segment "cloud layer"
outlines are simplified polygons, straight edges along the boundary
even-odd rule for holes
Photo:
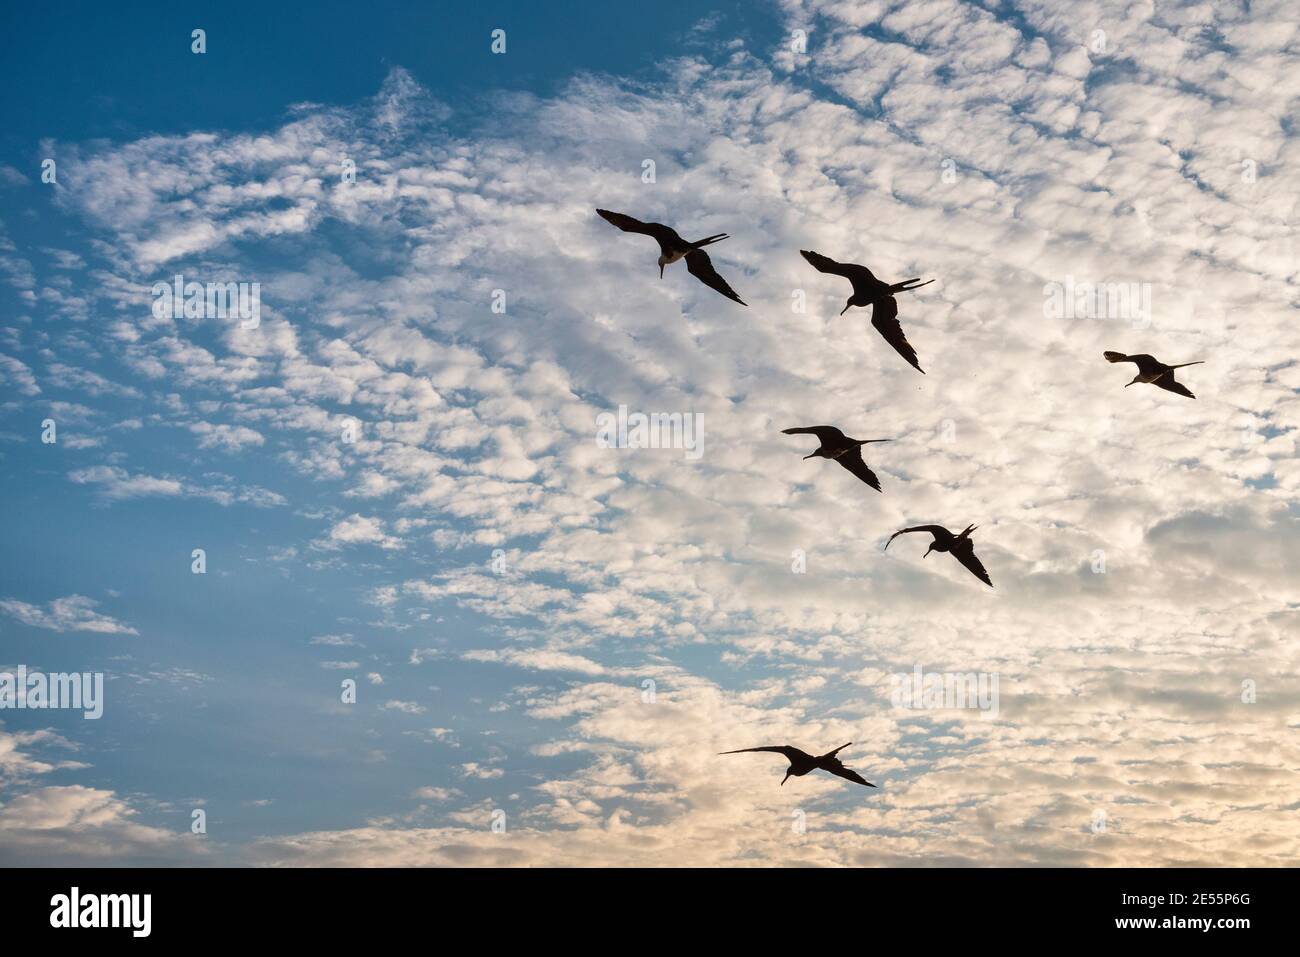
[[[756,51],[718,37],[716,56],[675,60],[652,85],[581,75],[553,98],[501,93],[453,110],[396,68],[375,98],[352,107],[299,107],[279,129],[61,145],[60,203],[92,233],[100,263],[76,296],[42,284],[8,252],[12,280],[68,322],[89,303],[106,333],[102,368],[80,377],[73,357],[13,347],[0,366],[25,403],[62,395],[82,433],[107,444],[65,478],[96,489],[109,508],[132,498],[201,498],[231,507],[293,505],[290,483],[310,480],[336,502],[307,536],[277,542],[290,562],[353,561],[370,600],[358,613],[406,627],[448,608],[475,615],[491,635],[411,647],[409,670],[434,654],[467,667],[503,669],[514,689],[495,705],[535,732],[475,743],[412,800],[432,803],[339,829],[267,834],[234,853],[267,864],[1282,864],[1296,861],[1297,603],[1296,419],[1300,404],[1295,106],[1300,89],[1296,23],[1281,2],[1232,11],[1204,6],[1018,3],[1014,18],[944,0],[934,3],[785,3],[782,44]],[[0,828],[27,838],[116,821],[110,847],[147,857],[161,838],[132,824],[119,797],[76,787],[25,790],[0,807]],[[900,301],[900,317],[928,375],[913,371],[877,337],[861,309],[839,316],[848,284],[807,267],[799,248],[869,265],[882,279],[937,278]],[[596,205],[671,224],[692,237],[728,231],[713,260],[752,309],[726,302],[674,265],[659,279],[653,243],[597,219]],[[261,282],[261,324],[154,317],[148,288],[178,272],[197,280]],[[999,674],[1001,714],[897,709],[890,701],[890,674],[924,670]],[[702,415],[705,453],[599,447],[595,417],[624,404],[636,411]],[[1147,285],[1151,315],[1050,319],[1046,291],[1067,281]],[[779,787],[779,757],[715,753],[767,743],[824,751],[848,741],[845,761],[882,786],[870,794],[815,775]],[[868,448],[885,493],[878,495],[780,429],[816,423],[894,442]],[[905,538],[881,553],[890,532],[913,523],[978,524],[977,548],[996,590]],[[0,608],[35,628],[132,632],[75,594],[42,607],[12,598]],[[168,432],[190,460],[159,476],[109,450],[130,415]],[[1103,349],[1207,362],[1185,372],[1197,401],[1126,382]],[[437,706],[391,696],[381,708],[455,732]],[[99,395],[133,410],[110,424]],[[468,799],[469,780],[500,790]]]

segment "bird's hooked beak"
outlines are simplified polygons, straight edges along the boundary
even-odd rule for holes
[[[1136,378],[1129,383],[1127,383],[1125,387],[1132,386],[1130,385],[1138,383],[1139,380],[1140,379]]]
[[[851,299],[846,305],[839,315],[841,316],[850,308],[852,304]]]
[[[933,549],[933,545],[932,545],[923,556],[923,558],[928,557],[928,553],[929,555]]]
[[[665,265],[661,262],[659,263],[660,273],[660,279],[664,278],[663,277]]]
[[[810,453],[810,454],[803,457],[803,460],[807,460],[809,458],[813,457],[817,454],[814,452],[815,453]]]
[[[788,780],[789,776],[791,776],[791,772],[787,770],[787,773],[781,783],[782,787],[787,779]]]

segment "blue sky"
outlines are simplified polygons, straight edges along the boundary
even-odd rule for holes
[[[0,668],[106,672],[106,713],[0,711],[0,861],[162,863],[1275,863],[1295,858],[1296,564],[1296,160],[1297,34],[1280,4],[1211,13],[1176,5],[789,3],[602,4],[573,17],[544,4],[317,6],[302,14],[239,5],[5,11],[6,88],[0,135],[0,583]],[[927,376],[905,366],[844,301],[846,283],[807,268],[800,247],[936,283],[899,302]],[[675,265],[659,280],[650,240],[618,233],[593,215],[599,205],[674,224],[693,236],[729,231],[714,260],[751,308],[718,298]],[[261,324],[153,317],[151,285],[177,275],[260,283]],[[1001,675],[1001,715],[893,707],[889,676],[915,668]],[[702,416],[705,454],[597,447],[595,416],[618,407]],[[827,777],[780,782],[776,756],[714,757],[722,749],[783,742],[823,751],[852,739],[845,761],[882,787],[869,795]],[[867,489],[779,429],[824,422],[893,444],[868,447],[885,493]],[[1060,319],[1043,310],[1049,286],[1128,282],[1149,290],[1153,314]],[[995,591],[907,537],[880,551],[890,531],[921,522],[972,524]],[[1182,372],[1197,401],[1138,386],[1100,357],[1109,348],[1204,364]],[[208,812],[207,836],[188,833],[196,807]],[[492,29],[507,30],[506,55],[489,52]],[[339,701],[342,679],[358,681],[357,704]],[[207,53],[189,52],[193,28],[206,29]],[[192,549],[206,550],[207,574],[191,574]]]
[[[551,94],[577,72],[600,71],[638,80],[654,77],[662,60],[684,52],[705,25],[725,25],[733,36],[775,41],[781,28],[775,10],[736,3],[667,2],[656,5],[652,27],[634,4],[593,5],[578,15],[558,15],[545,4],[375,4],[363,11],[348,2],[321,3],[306,11],[269,14],[262,4],[139,4],[116,12],[92,3],[73,3],[56,22],[32,9],[7,10],[3,50],[8,81],[25,93],[6,106],[5,152],[13,159],[30,160],[33,144],[44,136],[77,140],[209,129],[262,129],[281,120],[288,105],[305,102],[344,104],[373,94],[393,66],[400,65],[436,95],[465,104],[487,91],[505,89]],[[485,56],[492,30],[500,28],[519,37],[505,58]],[[206,30],[211,41],[204,60],[193,59],[188,38],[196,26]],[[164,41],[172,34],[186,39],[183,44]]]

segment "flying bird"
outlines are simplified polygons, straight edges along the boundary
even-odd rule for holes
[[[835,755],[853,742],[851,742],[821,756],[814,756],[791,746],[779,746],[759,747],[719,753],[730,754],[754,752],[773,752],[783,754],[791,763],[781,784],[782,786],[790,776],[803,776],[816,769],[824,770],[832,774],[869,787],[876,787],[854,771],[845,767]]]
[[[831,426],[815,426],[784,429],[782,434],[812,434],[818,437],[820,444],[819,448],[803,458],[821,457],[834,460],[872,488],[881,492],[879,480],[862,458],[861,447],[869,443],[890,441],[890,439],[859,440],[848,437],[839,429]]]
[[[930,532],[933,537],[933,541],[923,558],[929,555],[930,551],[949,552],[976,577],[987,585],[993,587],[987,572],[974,553],[972,539],[968,536],[978,526],[970,525],[959,535],[955,535],[944,527],[936,525],[922,525],[903,529],[894,533],[886,543],[885,550],[898,535],[911,532]]]
[[[665,266],[684,258],[689,272],[706,285],[728,298],[742,305],[747,305],[715,270],[707,253],[701,248],[730,237],[726,233],[717,234],[692,242],[685,241],[673,228],[657,223],[645,223],[627,215],[602,209],[596,209],[599,215],[623,231],[645,234],[655,239],[660,246],[661,254],[657,260],[662,278]]]
[[[891,285],[876,278],[867,267],[855,264],[841,263],[810,250],[801,250],[801,255],[820,272],[843,276],[851,282],[853,291],[840,315],[853,306],[864,307],[872,304],[872,324],[881,335],[906,361],[923,374],[915,351],[907,339],[898,320],[898,306],[894,293],[917,289],[934,281],[921,282],[918,277]]]
[[[1204,364],[1204,360],[1174,365],[1166,365],[1148,354],[1129,355],[1112,351],[1104,351],[1103,356],[1110,362],[1134,362],[1139,372],[1126,387],[1136,383],[1150,383],[1169,391],[1195,399],[1194,394],[1184,385],[1176,381],[1173,373],[1176,369],[1198,364]]]

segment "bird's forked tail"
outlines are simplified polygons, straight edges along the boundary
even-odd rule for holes
[[[891,294],[902,291],[910,291],[932,283],[933,279],[923,282],[917,277],[894,284],[889,287],[889,291]]]
[[[725,233],[716,234],[694,242],[690,244],[692,249],[698,249],[725,239],[730,237]]]

